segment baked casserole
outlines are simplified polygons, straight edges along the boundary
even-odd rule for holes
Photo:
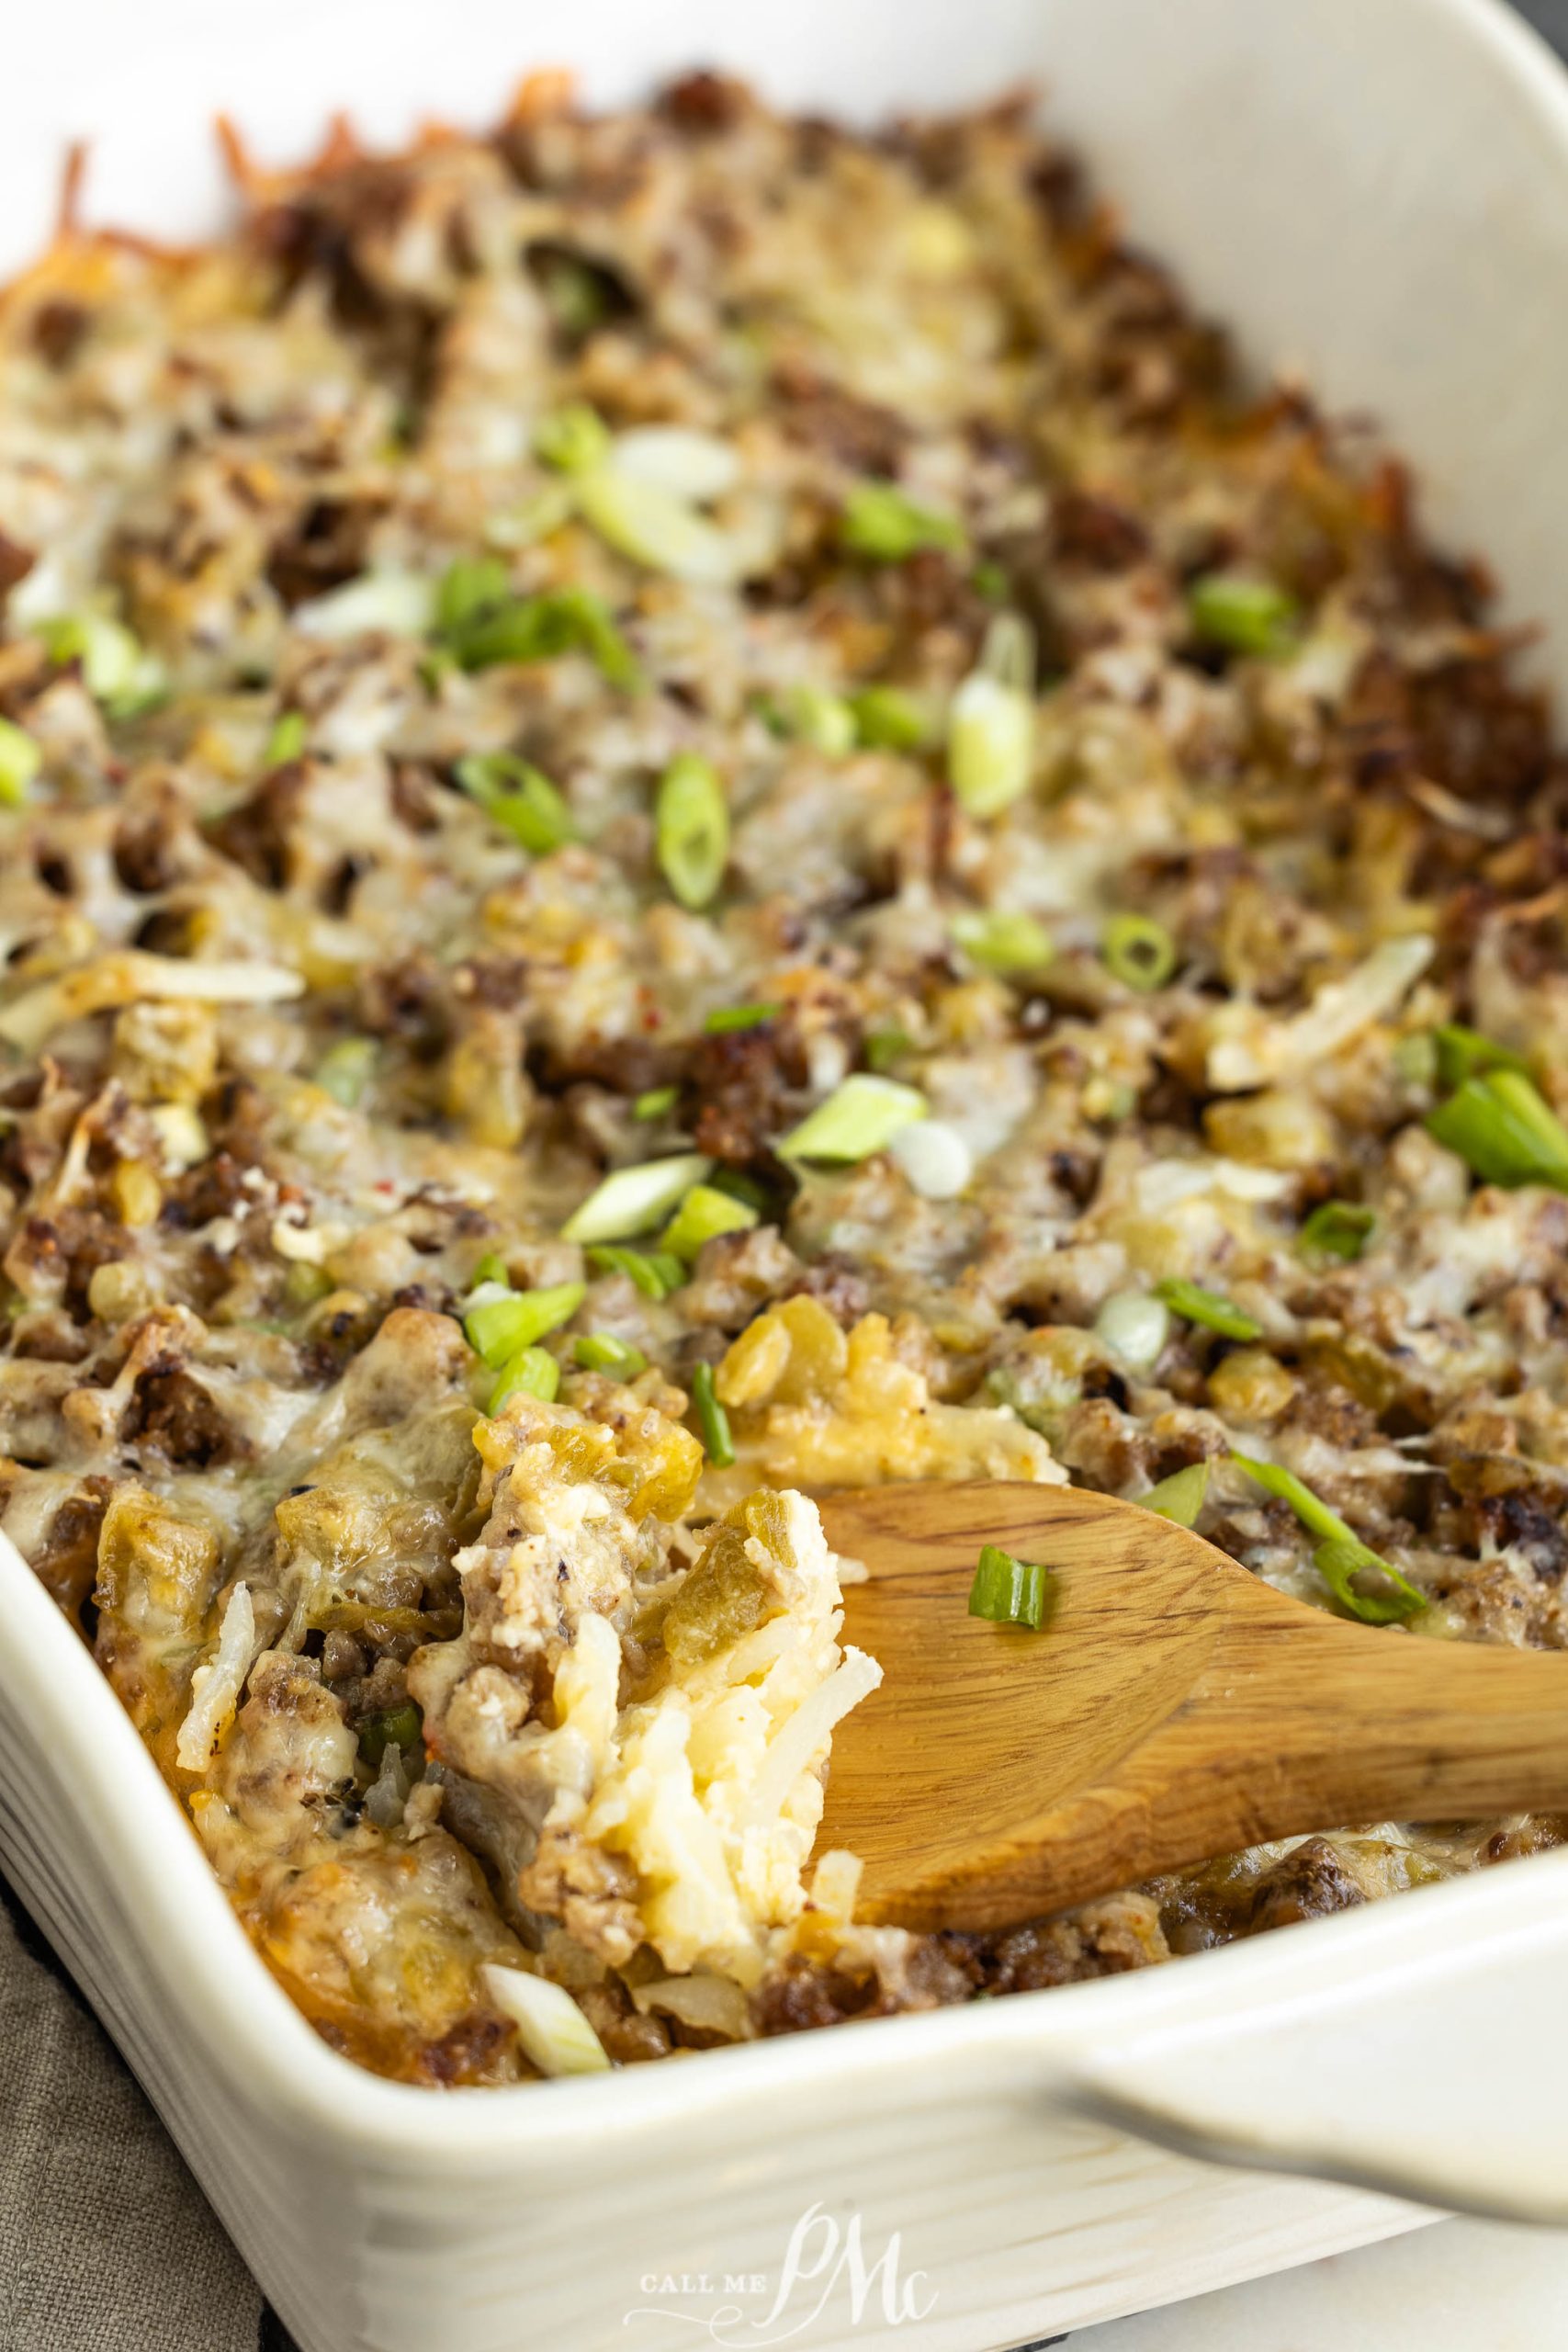
[[[308,171],[263,174],[231,141],[244,215],[223,244],[178,254],[67,229],[0,308],[0,691],[4,1526],[96,1651],[265,1960],[326,2040],[378,2072],[431,2085],[505,2083],[1141,1966],[1559,1840],[1555,1821],[1341,1830],[1247,1853],[1010,1934],[920,1936],[856,1924],[854,1857],[813,1853],[833,1726],[879,1673],[841,1639],[840,1578],[810,1497],[892,1479],[1069,1479],[1171,1512],[1280,1588],[1415,1638],[1560,1645],[1568,1541],[1568,895],[1563,771],[1479,566],[1432,550],[1398,460],[1293,386],[1258,392],[1018,102],[870,135],[771,113],[739,85],[698,74],[640,111],[591,118],[557,77],[530,80],[497,132],[376,157],[339,131]]]

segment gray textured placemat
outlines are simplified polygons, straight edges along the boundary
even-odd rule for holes
[[[0,2352],[287,2352],[288,2339],[264,2314],[259,2291],[142,2095],[26,1916],[7,1898],[0,1916]]]

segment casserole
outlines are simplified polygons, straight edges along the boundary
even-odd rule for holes
[[[787,2081],[791,2084],[807,2084],[811,2077],[811,2068],[801,2061],[795,2061],[795,2064],[790,2067],[774,2067],[771,2075],[758,2075],[754,2077],[757,2084],[757,2091],[766,2091],[771,2097],[771,2088],[777,2081],[782,2089],[787,2074]],[[419,2301],[412,2290],[404,2286],[404,2290],[398,2297],[398,2312],[375,2324],[385,2328],[394,2328],[413,2326],[419,2314]],[[310,2338],[313,2330],[320,2336],[320,2340],[336,2340],[336,2338],[327,2338],[327,2335],[320,2335],[320,2326],[322,2326],[322,2312],[307,2310],[297,2297],[293,2303],[285,2298],[285,2306],[289,2312],[289,2317],[296,2320],[296,2326],[301,2326],[301,2334],[306,2334],[306,2338]],[[659,2256],[653,2252],[653,2259],[648,2274],[653,2277],[680,2277],[683,2279],[690,2275],[703,2275],[703,2267],[699,2265],[692,2265],[682,2260],[682,2264],[672,2259],[661,2270],[659,2262]],[[682,2093],[682,2098],[677,2102],[677,2106],[682,2113],[682,2117],[689,2117],[690,2121],[695,2121],[699,2112],[691,2103],[699,2098],[705,2100],[712,2100],[718,2093]],[[580,2327],[574,2321],[570,2327],[562,2314],[558,2317],[558,2331],[561,2334],[571,2334],[573,2340],[583,2340],[583,2326],[590,2328],[600,2325],[600,2322],[592,2322],[585,2318]],[[933,2343],[941,2339],[941,2329],[957,2323],[944,2311],[940,2317],[936,2317],[936,2305],[931,2308],[931,2327],[929,2333]],[[1149,2085],[1156,2079],[1156,2071],[1151,2061],[1145,2063],[1138,2077],[1140,2084],[1140,2091],[1146,2101],[1149,2095]],[[475,2281],[482,2273],[482,2261],[475,2255],[475,2260],[466,2273],[466,2289],[463,2289],[463,2293],[472,2293],[472,2289],[475,2289]],[[644,2105],[649,2117],[664,2117],[671,2110],[662,2107],[649,2098],[645,2098],[643,2091],[637,2091],[637,2096],[644,2100]],[[523,2124],[520,2119],[520,2129],[525,2129],[530,2141],[534,2141],[534,2135],[538,2134],[538,2138],[546,2138],[546,2126],[543,2126],[543,2116],[537,2124]],[[1213,2135],[1222,2135],[1224,2129],[1224,2118],[1221,2113],[1211,2124],[1211,2131],[1213,2131]],[[355,2098],[350,2098],[350,2093],[344,2088],[344,2109],[340,2112],[348,2112],[357,2099],[357,2093],[355,2093]],[[1232,1999],[1236,1999],[1240,1993],[1234,1989],[1241,1984],[1241,1978],[1237,1975],[1229,1975],[1227,1982],[1232,1987]],[[562,2133],[570,2133],[579,2128],[574,2121],[567,2121],[562,2113]],[[753,2273],[757,2268],[757,2259],[748,2265],[739,2261],[732,2266],[738,2269],[748,2269]],[[179,1865],[174,1865],[174,1858],[169,1855],[169,1868],[174,1873],[169,1879],[169,1884],[174,1884],[174,1880],[179,1872]],[[421,2141],[427,2143],[430,2134],[425,2127],[425,2121],[422,2120],[417,2128],[421,2136]],[[716,2147],[722,2144],[722,2131],[717,2131],[707,2144],[711,2147]],[[454,2156],[454,2171],[449,2172],[449,2180],[456,2180],[463,2169],[460,2164],[457,2164]],[[728,2253],[725,2253],[722,2256],[722,2269],[727,2273],[731,2267],[731,2260],[728,2260]],[[698,2183],[694,2180],[689,2180],[685,2188],[693,2194],[698,2193]],[[638,2325],[652,2328],[659,2325],[659,2322],[653,2322],[653,2319],[642,2319]],[[1494,543],[1497,543],[1500,535],[1488,525],[1488,536]],[[580,2128],[588,2131],[588,2108],[583,2108],[583,2122]],[[600,2164],[600,2178],[604,2178],[604,2161],[601,2154],[596,2164]],[[410,2335],[406,2333],[397,2340],[407,2340],[407,2343],[416,2343],[416,2335]],[[317,2213],[321,2213],[327,2207],[327,2199],[322,2199],[317,2206]],[[35,1736],[42,1731],[42,1722],[35,1722]],[[17,1710],[17,1719],[21,1719],[21,1713],[25,1712],[19,1702]],[[1067,12],[1067,17],[1062,19],[1066,27],[1072,19],[1072,12]],[[556,2093],[550,2093],[550,2098],[558,2101],[558,2112],[559,2112],[559,2096]],[[375,2334],[369,2334],[365,2340],[382,2340]],[[1413,1928],[1409,1928],[1401,1921],[1401,1928],[1404,1928],[1404,1933],[1413,1933]],[[446,2120],[442,2120],[440,2130],[444,2134],[446,2130]],[[24,1884],[30,1884],[30,1879],[24,1869]],[[995,59],[987,59],[987,68],[995,68]],[[674,2319],[679,2319],[682,2314],[674,2314],[674,2318],[670,2320],[670,2326],[674,2326]],[[1206,1995],[1206,1999],[1213,1999],[1219,1996],[1211,1991],[1211,1995]],[[1069,54],[1069,40],[1065,44],[1065,54]],[[18,1601],[18,1609],[26,1609],[26,1601]],[[1432,2173],[1426,2173],[1421,2178],[1432,2179]],[[990,80],[995,80],[995,71],[987,74]],[[92,1702],[87,1702],[87,1713],[92,1715]],[[1168,2011],[1161,2007],[1161,2016],[1168,2016]],[[835,2073],[840,2064],[835,2052]],[[867,2225],[870,2225],[870,2209],[867,2209]],[[968,2340],[974,2340],[974,2328],[971,2328],[971,2335],[968,2335]],[[828,2318],[828,2327],[837,2323]],[[51,1639],[40,1631],[40,1639]],[[1415,435],[1417,442],[1417,447],[1420,447],[1420,435]],[[954,2343],[964,2339],[954,2335]],[[877,2123],[877,2129],[882,2129],[882,2119]],[[85,1957],[85,1952],[77,1952],[77,1957]],[[954,2049],[959,2049],[959,2041],[954,2041]],[[174,2091],[169,2091],[169,2098],[174,2098]],[[396,2340],[390,2335],[386,2335],[386,2340]],[[127,1759],[127,1771],[130,1771],[130,1759]],[[347,2335],[344,2335],[344,2340],[354,2340]],[[942,2289],[938,2289],[938,2297],[942,2293]],[[1387,2152],[1384,2152],[1384,2162],[1387,2162]],[[87,1788],[87,1782],[83,1781],[83,1788]],[[1544,473],[1544,458],[1542,458],[1542,473]],[[219,1949],[219,1945],[214,1945],[214,1952]],[[978,2067],[978,2075],[983,2071],[983,2067]],[[929,2272],[929,2277],[936,2277],[932,2272]],[[649,2335],[649,2340],[656,2340],[652,2335]],[[254,2236],[248,2243],[254,2245]],[[1540,487],[1540,475],[1538,475],[1538,487]],[[820,2340],[832,2340],[832,2338],[820,2338]],[[740,63],[745,63],[745,59],[740,59]],[[1034,2319],[1030,2319],[1030,2324],[1034,2324]],[[21,1618],[18,1618],[18,1625],[21,1625]],[[818,2061],[818,2072],[820,2072],[820,2061]],[[701,2204],[701,2197],[698,2197],[698,2204]],[[92,1973],[92,1969],[88,1969],[87,1973]],[[748,2253],[753,2249],[748,2246]],[[190,2129],[190,2120],[188,2120],[188,2129]],[[505,2340],[505,2338],[496,2338],[496,2340]],[[47,1815],[47,1806],[43,1810]],[[1497,1900],[1494,1894],[1492,1900]],[[1436,1904],[1438,1898],[1432,1898]],[[1081,2008],[1077,2012],[1081,2017]],[[745,2053],[749,2059],[750,2053]],[[1059,2028],[1053,2028],[1055,2032]],[[1480,2194],[1472,2189],[1473,2194]],[[967,2318],[964,2324],[968,2324]],[[1169,1998],[1176,1999],[1176,1996]],[[61,1673],[63,1675],[63,1667]],[[1515,1901],[1522,1898],[1514,1898]],[[557,2153],[559,2154],[559,2146]],[[483,2338],[475,2338],[476,2341]],[[1399,421],[1398,415],[1395,421]],[[899,2032],[903,2032],[902,2027]],[[1147,2058],[1146,2052],[1144,2058]],[[578,2096],[583,2096],[582,2092]],[[630,2114],[629,2109],[626,2114]],[[890,2109],[887,2114],[891,2114]],[[668,2154],[667,2149],[664,2154]],[[554,2165],[551,2171],[555,2171]],[[389,2271],[387,2277],[390,2277]],[[1146,2295],[1144,2301],[1147,2301]]]

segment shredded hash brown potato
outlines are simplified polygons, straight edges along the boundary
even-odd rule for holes
[[[243,214],[206,251],[67,234],[0,305],[0,1361],[4,1526],[96,1650],[268,1965],[333,2044],[389,2075],[431,2085],[500,2083],[1140,1966],[1558,1840],[1554,1821],[1325,1831],[1001,1935],[926,1938],[857,1925],[855,1862],[811,1855],[833,1725],[877,1678],[840,1640],[840,1579],[808,1498],[881,1479],[1064,1478],[1133,1499],[1205,1464],[1200,1530],[1255,1572],[1306,1600],[1391,1621],[1382,1637],[1562,1645],[1568,1557],[1568,780],[1477,567],[1433,552],[1405,471],[1298,389],[1257,393],[1018,102],[872,135],[788,119],[700,74],[647,109],[592,118],[553,76],[486,139],[435,134],[390,158],[339,137],[315,165],[264,175],[239,157]],[[1426,1124],[1466,1075],[1526,1087],[1540,1157],[1500,1171]],[[1288,1469],[1405,1584],[1350,1555],[1336,1605],[1317,1532],[1235,1461]]]

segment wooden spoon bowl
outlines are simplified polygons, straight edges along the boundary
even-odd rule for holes
[[[870,1580],[847,1587],[844,1637],[881,1661],[885,1679],[836,1729],[820,1848],[847,1847],[865,1861],[860,1917],[921,1928],[999,1928],[1254,1843],[1365,1820],[1465,1818],[1499,1811],[1568,1808],[1568,1657],[1472,1645],[1343,1620],[1287,1598],[1193,1533],[1135,1505],[1063,1485],[897,1486],[827,1497],[820,1505],[830,1544],[866,1564]],[[981,1545],[989,1543],[1053,1569],[1058,1589],[1055,1614],[1040,1633],[970,1618],[966,1602]]]

